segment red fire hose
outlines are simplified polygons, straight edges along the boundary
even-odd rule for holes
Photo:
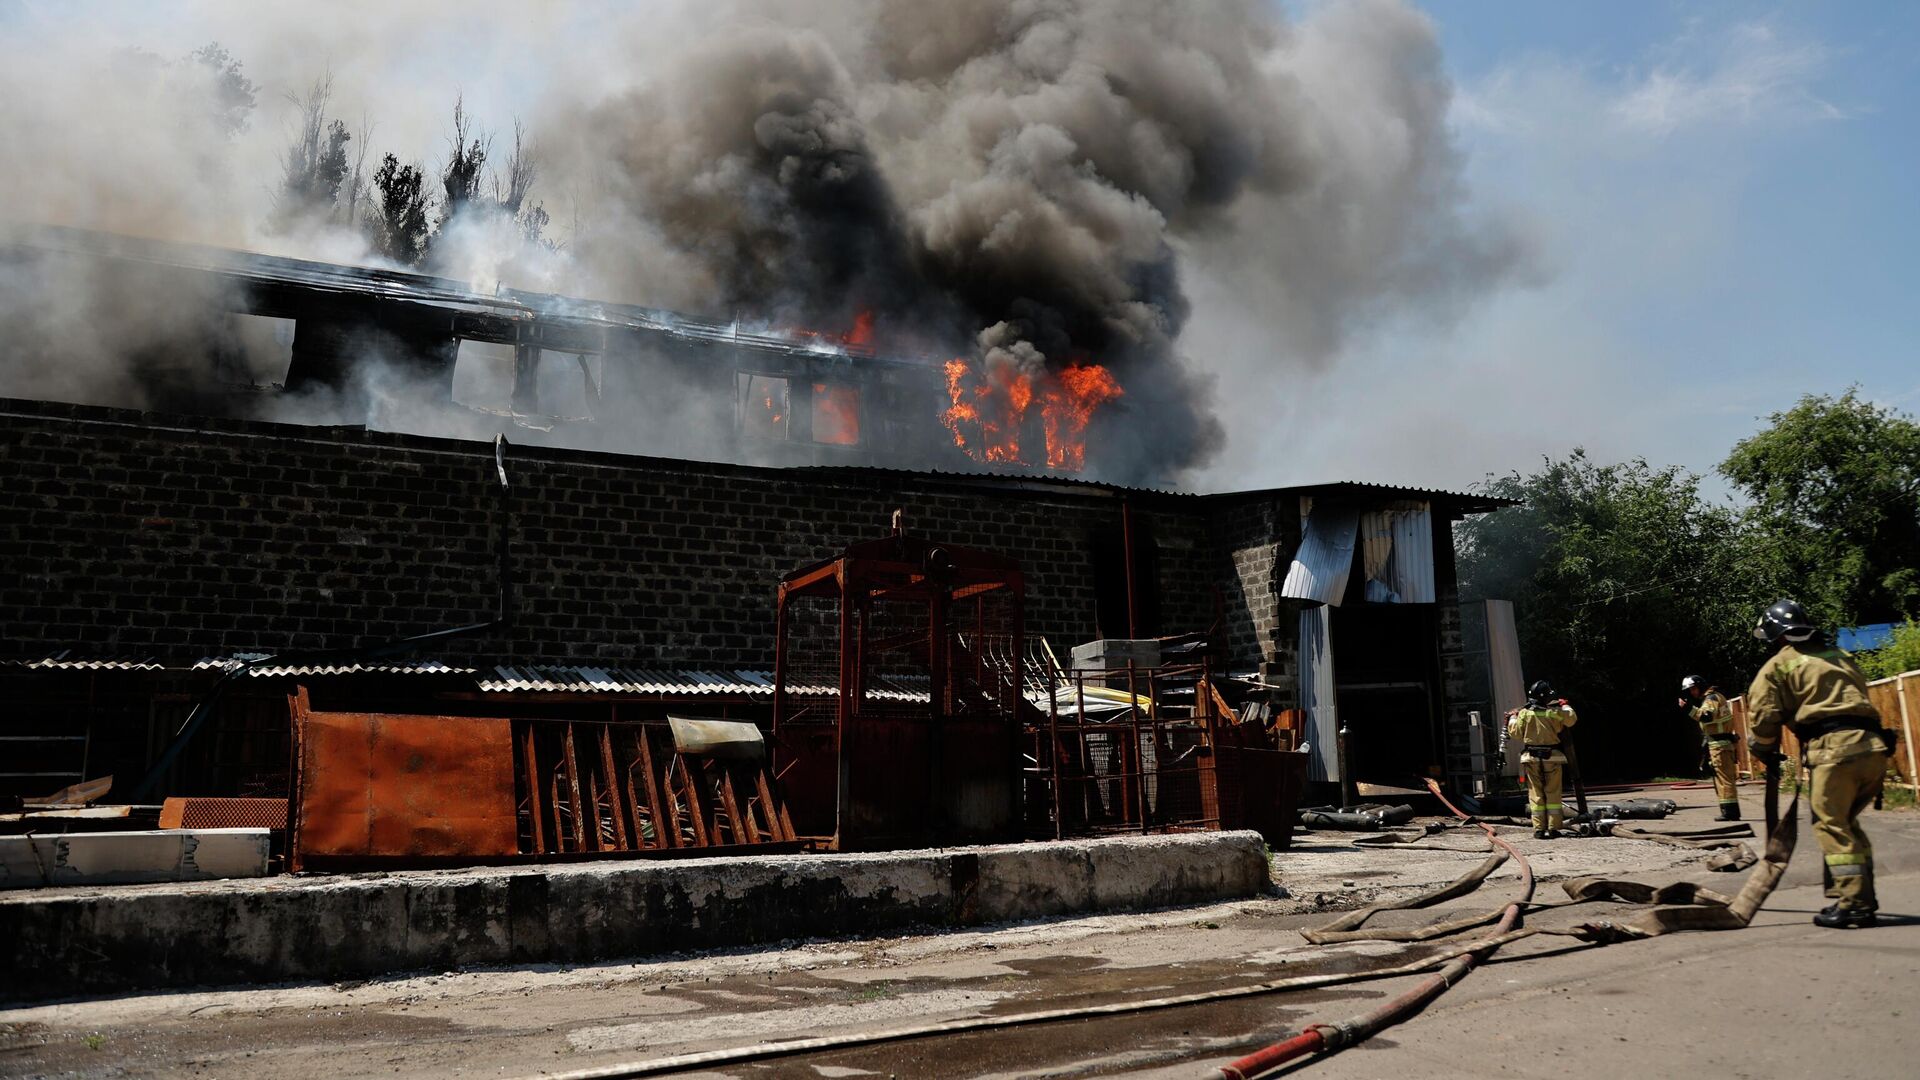
[[[1411,1017],[1455,982],[1460,980],[1497,947],[1500,938],[1517,927],[1523,907],[1533,899],[1534,879],[1530,864],[1509,844],[1497,836],[1491,826],[1477,822],[1491,843],[1506,850],[1519,865],[1522,878],[1521,895],[1506,908],[1483,950],[1464,953],[1405,993],[1364,1014],[1337,1023],[1308,1025],[1298,1036],[1268,1046],[1220,1068],[1220,1075],[1228,1080],[1249,1080],[1305,1054],[1337,1050],[1358,1043],[1376,1032]],[[1473,821],[1444,797],[1437,784],[1428,779],[1427,786],[1458,818]]]

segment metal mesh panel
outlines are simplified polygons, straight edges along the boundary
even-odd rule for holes
[[[1037,694],[1048,709],[1044,724],[1034,725],[1028,791],[1043,793],[1052,813],[1050,821],[1029,812],[1029,830],[1064,835],[1122,831],[1141,832],[1217,827],[1220,821],[1209,705],[1172,704],[1174,699],[1194,700],[1187,695],[1203,668],[1044,674],[1049,687]]]

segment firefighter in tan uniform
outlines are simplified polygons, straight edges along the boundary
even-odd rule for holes
[[[1826,895],[1836,901],[1814,917],[1815,924],[1835,928],[1871,927],[1877,923],[1871,844],[1859,827],[1858,816],[1880,793],[1894,736],[1884,730],[1867,694],[1865,678],[1848,652],[1826,644],[1799,603],[1783,599],[1763,612],[1754,635],[1773,644],[1776,651],[1762,666],[1748,691],[1749,745],[1756,755],[1778,761],[1781,725],[1790,725],[1812,770],[1811,799],[1816,835],[1824,856]]]
[[[1738,821],[1741,817],[1737,791],[1737,754],[1731,705],[1724,695],[1700,676],[1690,675],[1683,680],[1681,704],[1699,725],[1713,770],[1715,792],[1719,801],[1719,821]]]
[[[1524,748],[1520,761],[1527,782],[1530,814],[1538,840],[1556,837],[1563,821],[1562,777],[1567,758],[1560,748],[1561,733],[1575,724],[1578,718],[1569,704],[1555,696],[1550,684],[1541,679],[1528,689],[1528,705],[1509,714],[1506,730],[1509,740],[1519,740]]]

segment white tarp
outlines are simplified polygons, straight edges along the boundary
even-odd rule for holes
[[[1330,607],[1315,605],[1300,611],[1299,639],[1300,701],[1305,720],[1306,739],[1309,751],[1308,778],[1315,781],[1330,781],[1338,778],[1338,725],[1333,657],[1330,636]]]

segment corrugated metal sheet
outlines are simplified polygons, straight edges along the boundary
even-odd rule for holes
[[[1420,509],[1397,510],[1389,512],[1392,552],[1388,567],[1388,583],[1403,603],[1434,603],[1437,598],[1431,509],[1423,503]]]
[[[1345,591],[1353,559],[1359,515],[1353,508],[1321,503],[1315,507],[1303,522],[1303,538],[1290,567],[1281,591],[1283,597],[1309,600],[1338,606]]]
[[[1330,607],[1315,606],[1300,611],[1299,626],[1300,701],[1306,719],[1306,738],[1310,754],[1309,780],[1328,781],[1338,778],[1338,731],[1334,663],[1330,637]]]
[[[1513,605],[1507,600],[1487,600],[1485,621],[1489,656],[1489,676],[1493,713],[1487,720],[1496,733],[1503,725],[1508,712],[1525,704],[1525,682],[1521,661]],[[1519,774],[1519,757],[1522,747],[1516,740],[1508,749],[1507,759],[1499,764],[1503,775],[1515,776]]]
[[[625,693],[657,695],[740,695],[772,697],[774,688],[772,672],[747,670],[713,671],[683,669],[641,669],[616,666],[584,666],[544,665],[536,666],[500,666],[478,680],[483,692],[538,692]],[[881,685],[876,679],[867,692],[870,699],[921,702],[929,701],[925,677],[893,677]],[[837,683],[820,680],[789,680],[788,692],[804,696],[832,696],[838,693]]]
[[[614,666],[543,665],[539,666],[497,666],[478,680],[484,692],[560,692],[660,694],[771,694],[773,689],[771,674],[748,671],[723,672],[688,670],[642,669]]]
[[[21,668],[31,670],[113,670],[136,671],[164,670],[166,665],[159,660],[149,657],[103,657],[73,658],[68,650],[39,659],[0,661],[0,666]]]
[[[1359,531],[1366,577],[1365,599],[1370,603],[1433,603],[1436,598],[1431,509],[1427,502],[1402,500],[1360,514]]]
[[[248,670],[249,677],[268,677],[367,674],[441,675],[476,675],[478,668],[451,666],[435,659],[402,664],[382,663],[365,663],[297,665],[262,665]]]

